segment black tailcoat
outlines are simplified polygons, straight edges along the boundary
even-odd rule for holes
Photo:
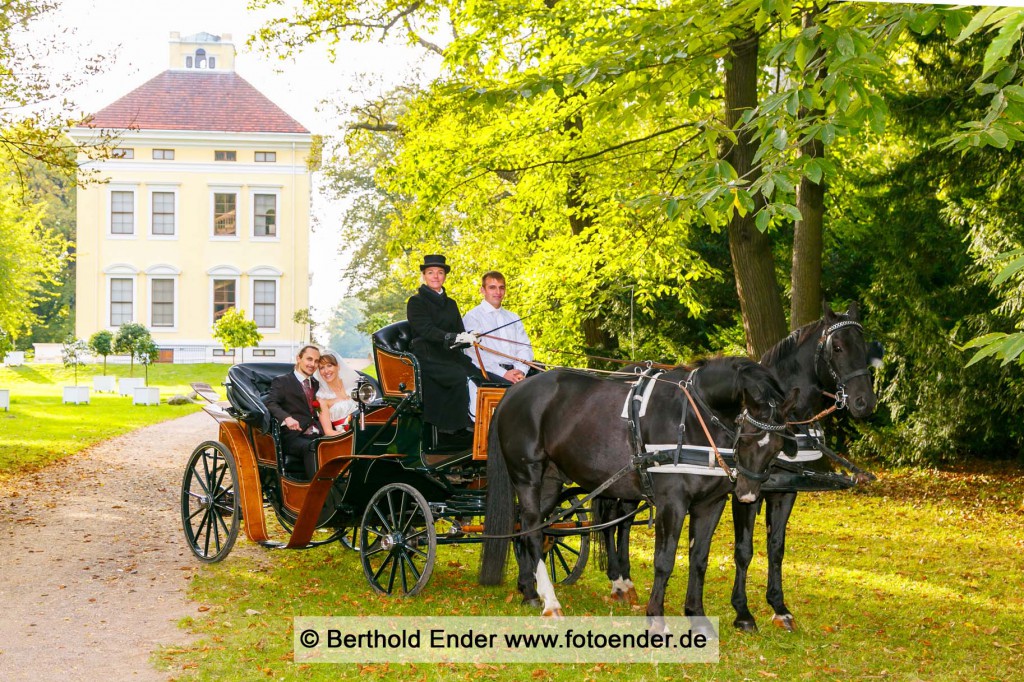
[[[471,426],[468,411],[468,393],[467,378],[480,372],[461,349],[450,349],[450,342],[445,342],[445,336],[465,331],[458,305],[444,293],[439,294],[422,284],[417,293],[407,301],[407,315],[413,334],[411,349],[420,364],[423,387],[424,420],[444,431],[452,432]]]

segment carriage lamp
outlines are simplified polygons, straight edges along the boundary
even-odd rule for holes
[[[360,403],[371,403],[376,396],[376,391],[370,382],[360,379],[354,389],[352,389],[351,394],[352,399]]]

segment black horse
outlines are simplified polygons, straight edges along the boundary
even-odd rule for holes
[[[772,369],[781,386],[786,390],[799,388],[799,400],[788,416],[795,421],[808,419],[818,414],[830,403],[845,405],[853,418],[865,418],[873,413],[876,403],[868,367],[872,359],[860,325],[858,307],[854,302],[844,314],[836,314],[826,303],[823,318],[796,330],[763,355],[761,364]],[[796,491],[767,492],[763,492],[768,538],[768,578],[767,601],[774,610],[773,623],[790,631],[795,627],[794,618],[785,604],[782,586],[782,565],[785,548],[786,527],[796,499]],[[748,607],[746,591],[747,571],[753,555],[753,531],[762,500],[750,504],[734,496],[732,507],[735,535],[735,554],[736,572],[731,602],[737,615],[733,626],[746,631],[757,630],[756,622]]]
[[[771,372],[746,358],[719,358],[698,363],[694,369],[674,369],[657,378],[636,432],[642,444],[676,444],[682,434],[684,442],[706,444],[702,426],[682,387],[692,394],[717,445],[735,448],[736,477],[684,473],[649,473],[650,489],[632,461],[639,448],[628,421],[621,416],[631,390],[628,384],[570,370],[552,370],[510,387],[497,409],[490,427],[487,471],[486,536],[511,535],[515,522],[515,494],[519,501],[519,522],[526,533],[519,559],[518,587],[525,603],[538,606],[543,595],[543,615],[557,615],[562,613],[543,563],[540,527],[554,507],[553,496],[544,493],[545,480],[557,480],[560,473],[587,490],[594,490],[614,479],[602,492],[607,498],[637,501],[651,496],[657,508],[654,587],[647,608],[648,616],[663,616],[665,590],[673,565],[684,516],[690,513],[691,560],[700,564],[693,567],[685,610],[688,615],[703,616],[703,580],[711,539],[729,493],[734,491],[742,499],[755,500],[772,460],[781,449],[795,453],[795,443],[784,437],[784,418],[796,396],[786,399]],[[480,584],[499,584],[503,578],[509,539],[485,539],[480,574]],[[724,426],[736,422],[735,431]]]

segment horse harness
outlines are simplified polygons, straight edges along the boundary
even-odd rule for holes
[[[764,482],[770,477],[770,469],[760,473],[745,468],[735,457],[735,448],[740,438],[755,436],[763,432],[781,432],[788,428],[786,424],[764,423],[752,417],[746,409],[737,417],[733,448],[718,448],[705,422],[704,413],[713,424],[722,429],[727,429],[693,387],[694,379],[700,368],[693,369],[685,380],[677,383],[685,395],[675,444],[646,444],[643,440],[640,424],[650,393],[663,371],[649,367],[638,375],[628,394],[625,411],[633,453],[630,467],[616,473],[615,481],[630,469],[638,472],[644,497],[649,501],[653,496],[651,473],[683,473],[705,476],[725,476],[735,483],[737,473],[757,482]],[[710,445],[702,446],[684,443],[687,416],[691,406]],[[742,433],[743,423],[748,423],[758,430],[750,433]]]

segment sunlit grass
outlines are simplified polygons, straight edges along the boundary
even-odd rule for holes
[[[762,524],[751,569],[749,599],[762,630],[754,636],[733,632],[730,599],[733,575],[731,526],[723,522],[716,535],[709,564],[705,600],[708,614],[722,618],[721,663],[713,665],[300,665],[293,663],[291,625],[293,616],[534,615],[534,610],[520,606],[511,573],[502,588],[484,588],[476,585],[477,545],[440,546],[431,582],[419,596],[404,600],[376,596],[363,578],[358,555],[337,545],[307,551],[273,552],[256,548],[244,538],[224,563],[197,568],[191,596],[210,609],[185,624],[201,638],[191,649],[162,652],[161,661],[195,679],[250,679],[255,675],[284,679],[519,679],[562,680],[719,679],[842,680],[879,677],[906,680],[1006,680],[1024,665],[1024,595],[1020,590],[1024,558],[1024,512],[1010,501],[1024,499],[1024,480],[1018,471],[985,474],[898,472],[883,475],[878,483],[858,491],[800,496],[790,524],[784,573],[787,602],[797,619],[798,631],[790,634],[773,627],[763,593],[767,568]],[[556,589],[569,615],[643,614],[644,604],[632,609],[607,600],[608,582],[593,561],[577,584]],[[638,526],[633,532],[633,576],[644,600],[652,579],[653,531]],[[687,558],[679,555],[666,602],[668,615],[682,615]]]
[[[167,405],[166,400],[175,394],[190,394],[189,382],[204,381],[217,388],[223,381],[229,366],[217,364],[180,365],[158,364],[149,368],[149,385],[160,389],[162,403],[158,406],[133,406],[131,398],[115,394],[91,392],[89,405],[62,404],[63,385],[74,385],[74,372],[59,365],[32,365],[0,369],[0,388],[10,389],[11,406],[9,412],[0,412],[0,477],[43,466],[105,439],[154,423],[182,416],[198,409],[196,405]],[[92,386],[92,376],[102,374],[102,366],[88,366],[78,371],[78,386]],[[130,368],[125,365],[108,365],[107,375],[128,377]],[[135,366],[134,377],[144,377],[143,368]]]

